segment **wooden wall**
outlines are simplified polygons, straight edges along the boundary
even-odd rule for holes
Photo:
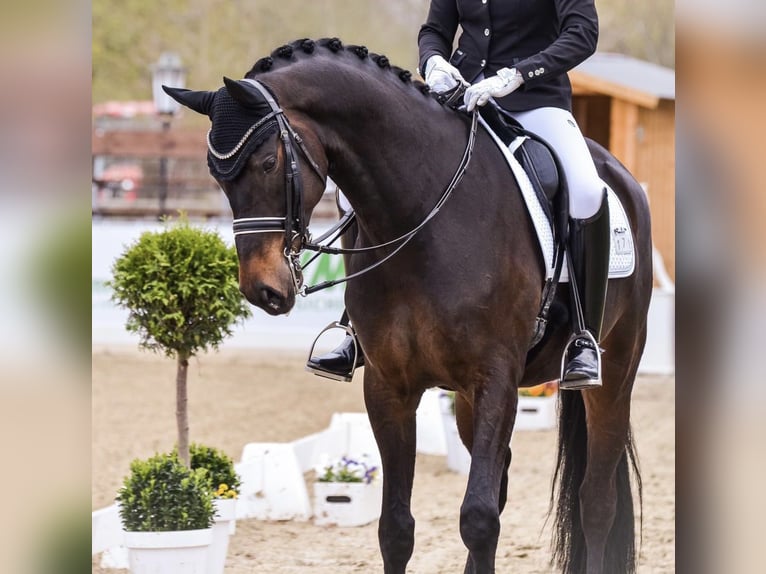
[[[573,113],[581,129],[586,136],[596,141],[602,145],[608,148],[610,147],[610,105],[611,97],[604,95],[594,95],[582,96],[573,97]]]
[[[655,246],[662,255],[669,275],[675,281],[675,102],[662,99],[656,109],[645,108],[633,103],[600,94],[587,95],[582,94],[574,96],[573,107],[574,114],[585,135],[597,141],[609,149],[633,174],[640,183],[644,184],[648,192],[652,217],[653,239]]]
[[[213,178],[209,175],[206,160],[207,153],[206,130],[192,130],[172,129],[167,131],[149,130],[108,130],[97,128],[92,130],[92,157],[105,156],[120,163],[133,163],[141,166],[143,175],[138,193],[131,197],[110,194],[107,189],[93,190],[92,209],[94,214],[107,217],[156,217],[159,213],[159,157],[168,158],[168,194],[165,212],[174,215],[179,211],[187,213],[190,217],[209,218],[231,218],[231,211],[227,201]],[[335,206],[334,193],[326,193],[314,211],[314,219],[337,219],[337,210]]]
[[[158,157],[177,158],[197,158],[201,161],[205,161],[207,151],[205,135],[206,131],[200,130],[135,131],[110,131],[96,129],[92,130],[92,154],[114,156],[141,158],[154,158]]]
[[[675,102],[665,100],[661,102],[656,110],[640,109],[637,134],[635,175],[639,182],[646,184],[650,202],[654,245],[662,254],[667,271],[671,278],[675,281]]]

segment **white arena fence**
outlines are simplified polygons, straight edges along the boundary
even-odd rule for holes
[[[95,220],[92,225],[92,340],[94,345],[105,346],[138,343],[138,337],[125,331],[126,311],[118,308],[112,303],[110,290],[104,285],[111,277],[111,268],[116,258],[145,231],[157,231],[162,229],[162,223],[146,221]],[[304,298],[300,296],[289,317],[273,317],[257,310],[245,323],[236,327],[233,337],[225,342],[226,347],[287,349],[308,351],[316,336],[325,325],[340,318],[344,305],[343,301],[344,285],[339,285]],[[654,268],[660,287],[655,288],[649,314],[649,332],[646,349],[639,368],[639,374],[673,374],[674,367],[674,286],[667,274],[659,254],[655,251]],[[311,284],[342,277],[344,273],[342,257],[322,254],[318,260],[306,270],[306,283]],[[200,222],[201,227],[217,231],[227,243],[234,244],[230,221]],[[322,226],[315,226],[312,230],[316,237],[329,228],[329,223]],[[343,337],[339,330],[337,337]]]

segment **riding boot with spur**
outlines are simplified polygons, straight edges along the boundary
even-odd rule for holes
[[[601,387],[602,383],[601,379],[600,340],[607,288],[610,247],[610,221],[607,197],[605,190],[601,206],[596,214],[586,219],[571,219],[569,232],[570,268],[570,288],[572,293],[574,334],[570,339],[564,354],[565,363],[562,369],[560,388],[564,390],[578,390]]]
[[[306,365],[306,370],[323,377],[350,382],[352,378],[354,370],[358,367],[364,366],[364,354],[352,328],[348,326],[342,322],[333,324],[341,328],[345,328],[348,333],[340,345],[330,352],[323,355],[310,357]]]

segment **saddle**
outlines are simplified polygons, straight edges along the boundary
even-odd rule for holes
[[[568,190],[564,172],[561,168],[555,151],[542,137],[525,129],[509,113],[491,101],[480,109],[480,115],[506,146],[510,146],[515,142],[521,142],[513,151],[514,156],[522,166],[529,177],[530,181],[551,226],[557,244],[565,240],[569,214]]]

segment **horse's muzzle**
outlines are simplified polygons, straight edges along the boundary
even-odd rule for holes
[[[250,303],[262,309],[271,315],[281,315],[290,311],[295,303],[295,295],[290,288],[288,292],[284,292],[279,289],[261,282],[259,282],[246,286],[240,285],[240,289],[243,294]]]
[[[262,309],[271,315],[280,315],[285,314],[291,310],[295,303],[295,289],[289,267],[283,253],[282,236],[275,236],[264,239],[253,236],[247,236],[243,239],[238,239],[237,246],[239,257],[239,283],[240,291],[251,304]]]

